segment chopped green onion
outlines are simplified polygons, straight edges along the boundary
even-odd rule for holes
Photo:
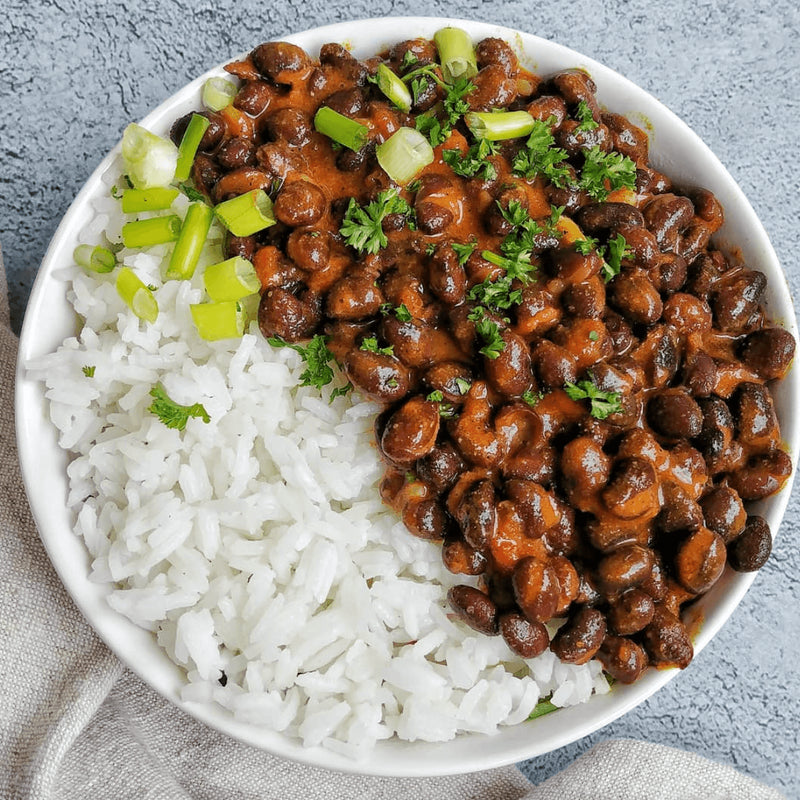
[[[331,107],[323,106],[317,112],[314,118],[314,126],[317,131],[327,136],[336,142],[355,151],[360,150],[366,142],[369,134],[369,128],[366,126],[335,111]]]
[[[205,243],[214,213],[213,209],[204,203],[196,202],[189,205],[180,233],[172,253],[166,275],[167,279],[187,279],[191,278],[197,265],[201,251]]]
[[[132,122],[126,127],[122,139],[122,152],[127,174],[134,188],[144,189],[161,186],[167,186],[173,179],[178,160],[178,149],[169,141]]]
[[[126,223],[122,228],[122,235],[123,243],[126,248],[141,248],[176,241],[179,237],[181,229],[181,219],[176,215],[170,215],[143,220],[138,220]]]
[[[204,273],[204,281],[206,290],[212,301],[235,301],[259,291],[261,287],[260,281],[254,268],[250,261],[240,256],[236,256],[221,262],[207,267]]]
[[[209,110],[217,112],[230,105],[236,95],[238,90],[234,83],[223,78],[217,77],[212,77],[205,82],[202,93],[202,102]]]
[[[195,156],[203,136],[210,123],[207,118],[199,114],[193,114],[182,138],[180,143],[178,160],[174,175],[176,181],[184,181],[188,179]]]
[[[401,127],[385,142],[377,146],[376,151],[377,160],[386,173],[398,184],[403,185],[409,183],[426,166],[434,160],[434,153],[430,144],[424,135],[415,129],[405,127]]]
[[[138,277],[131,269],[124,267],[119,270],[116,281],[116,287],[120,296],[137,317],[151,323],[155,322],[159,311],[157,302],[152,292]]]
[[[478,73],[475,51],[472,41],[467,32],[459,28],[447,27],[437,31],[434,35],[434,40],[439,54],[443,77],[446,82],[451,84],[460,78],[470,79]]]
[[[190,309],[193,319],[201,338],[209,341],[232,338],[237,338],[243,335],[245,323],[243,309],[237,301],[225,301],[223,302],[211,303],[191,304]]]
[[[501,111],[497,112],[471,112],[465,115],[465,122],[475,136],[492,141],[496,141],[523,137],[529,135],[534,127],[534,118],[526,111]]]
[[[116,264],[116,259],[114,254],[107,249],[100,246],[86,245],[80,245],[74,249],[73,257],[76,264],[87,270],[97,273],[107,273],[111,271]]]
[[[219,204],[214,208],[214,212],[228,229],[236,236],[249,236],[275,224],[275,220],[272,209],[272,202],[266,192],[260,189],[255,189],[243,195],[238,196]]]
[[[378,87],[385,96],[390,100],[401,110],[405,112],[409,112],[412,104],[412,97],[410,91],[402,80],[385,64],[381,63],[378,67],[376,75]]]
[[[127,214],[168,209],[180,192],[176,189],[155,187],[147,189],[127,189],[123,191],[121,203],[122,211]]]

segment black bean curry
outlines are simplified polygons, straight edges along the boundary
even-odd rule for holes
[[[194,185],[215,204],[259,188],[273,198],[276,224],[255,235],[227,238],[227,254],[251,260],[263,285],[257,320],[264,335],[277,344],[311,340],[317,359],[335,358],[358,391],[386,406],[376,423],[377,445],[388,466],[380,493],[414,535],[442,543],[442,558],[450,572],[478,577],[449,591],[453,613],[479,632],[503,636],[512,650],[528,659],[550,647],[561,660],[579,664],[597,656],[613,679],[632,683],[649,665],[686,667],[694,652],[680,610],[715,584],[727,563],[739,571],[757,570],[769,556],[772,536],[764,519],[747,514],[745,504],[779,491],[793,467],[783,448],[769,385],[788,370],[796,345],[790,333],[769,324],[760,304],[766,277],[715,250],[709,239],[723,222],[723,210],[711,191],[677,186],[648,164],[648,136],[623,116],[601,109],[589,74],[573,69],[540,78],[521,68],[510,46],[498,38],[483,39],[469,55],[475,66],[454,80],[432,40],[403,41],[381,55],[361,62],[338,44],[324,44],[317,61],[295,45],[272,41],[226,69],[242,81],[233,103],[209,118],[192,173]],[[432,147],[432,160],[404,185],[397,185],[378,162],[375,150],[401,128],[420,130]],[[366,128],[363,146],[345,147],[315,129],[314,116],[324,106]],[[408,111],[391,102],[373,78],[382,63],[409,89]],[[521,132],[492,133],[494,128],[522,119]],[[545,622],[567,618],[551,640]],[[177,121],[171,135],[179,142],[189,117]]]

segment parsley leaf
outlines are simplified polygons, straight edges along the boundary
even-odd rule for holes
[[[560,707],[554,705],[550,700],[550,696],[539,701],[530,714],[528,718],[530,720],[535,719],[541,716],[557,711]]]
[[[362,340],[360,347],[360,350],[367,352],[371,352],[379,354],[392,356],[394,352],[392,346],[381,348],[378,346],[377,337],[367,337]]]
[[[86,365],[82,367],[82,373],[88,378],[93,378],[96,370],[96,366],[92,365]]]
[[[534,178],[539,174],[543,174],[551,183],[560,188],[565,188],[572,181],[572,174],[569,166],[565,163],[568,155],[565,150],[555,147],[555,140],[552,133],[552,128],[556,120],[552,116],[545,121],[535,119],[533,129],[523,149],[513,158],[512,169],[514,173],[530,180]]]
[[[587,236],[585,239],[577,240],[572,244],[577,252],[583,255],[588,255],[595,250],[598,249],[598,239]]]
[[[397,213],[410,215],[411,209],[407,202],[400,197],[396,189],[388,189],[379,193],[377,199],[362,207],[358,205],[355,198],[351,198],[339,231],[346,242],[360,253],[365,252],[373,255],[388,245],[388,240],[382,228],[382,221],[387,215]]]
[[[544,397],[544,393],[542,391],[534,392],[528,388],[522,395],[522,400],[527,404],[532,407],[536,405]]]
[[[400,66],[401,71],[406,71],[410,67],[418,63],[419,60],[416,54],[410,50],[407,50],[404,54]]]
[[[594,120],[591,108],[585,100],[580,100],[575,115],[580,124],[576,128],[577,131],[590,131],[599,127],[599,124]]]
[[[444,398],[443,392],[440,390],[434,390],[427,395],[426,400],[434,402],[442,402]]]
[[[476,143],[471,145],[465,155],[455,149],[446,150],[442,152],[442,158],[451,168],[454,173],[462,177],[471,178],[480,175],[484,181],[492,181],[497,175],[497,171],[493,163],[487,160],[489,155],[495,155],[498,150],[498,145],[486,139],[481,139]]]
[[[432,146],[437,146],[447,140],[452,129],[463,115],[469,111],[469,104],[465,98],[470,93],[476,89],[475,84],[465,78],[459,78],[452,84],[445,83],[435,71],[435,65],[425,65],[403,76],[403,81],[411,81],[412,93],[416,98],[423,87],[421,83],[414,84],[423,77],[426,81],[433,80],[444,90],[445,96],[442,105],[444,119],[438,119],[434,111],[429,111],[417,116],[415,123],[417,130],[428,136]]]
[[[332,389],[330,394],[329,403],[332,403],[335,398],[341,396],[345,396],[351,392],[354,388],[352,383],[348,382],[346,385]]]
[[[187,196],[189,200],[196,202],[202,202],[208,205],[208,200],[205,195],[188,183],[181,183],[179,186],[180,191]]]
[[[580,175],[579,186],[583,189],[595,200],[603,203],[607,198],[610,192],[622,188],[634,189],[636,182],[636,165],[634,161],[618,152],[613,151],[605,153],[598,146],[596,146],[585,152],[585,161]]]
[[[401,304],[401,305],[395,308],[394,312],[397,319],[402,322],[407,322],[412,320],[412,314],[408,309],[405,304]]]
[[[443,130],[442,124],[432,111],[417,115],[415,122],[415,127],[422,134],[427,136],[433,148],[442,143],[449,137],[450,130]]]
[[[458,258],[458,265],[463,266],[477,247],[477,242],[472,242],[465,244],[461,244],[453,242],[451,246]]]
[[[333,353],[327,348],[327,336],[317,334],[313,337],[307,346],[288,343],[279,337],[268,337],[267,342],[274,346],[287,346],[299,353],[303,362],[308,366],[300,376],[300,386],[313,386],[319,389],[331,382],[334,378],[334,373],[329,363],[335,360]]]
[[[466,395],[469,391],[472,385],[469,380],[463,378],[457,377],[455,381],[461,395]]]
[[[500,333],[499,325],[492,320],[486,317],[486,309],[480,306],[476,306],[468,315],[468,319],[474,321],[477,335],[483,340],[484,346],[480,348],[479,352],[491,360],[495,359],[505,350],[506,344]]]
[[[150,391],[149,395],[155,399],[147,410],[158,417],[167,427],[183,431],[190,417],[201,418],[204,423],[208,424],[211,418],[202,404],[196,403],[189,406],[178,404],[169,397],[161,383],[157,383]]]
[[[595,330],[593,330],[589,332],[588,336],[589,340],[595,342],[599,340],[599,332]]]
[[[631,252],[623,235],[618,233],[614,238],[609,239],[604,257],[604,261],[602,269],[602,274],[605,282],[607,283],[620,273],[622,260],[631,256]]]
[[[620,394],[615,392],[604,392],[599,389],[594,382],[594,376],[589,372],[590,380],[583,380],[575,384],[568,382],[564,385],[565,391],[570,398],[576,401],[589,398],[591,406],[590,414],[597,419],[604,420],[610,415],[621,410]]]
[[[512,306],[520,304],[522,300],[522,291],[519,289],[511,290],[512,280],[507,273],[494,281],[488,278],[481,283],[473,286],[468,293],[469,299],[477,301],[482,305],[497,311],[506,310]]]

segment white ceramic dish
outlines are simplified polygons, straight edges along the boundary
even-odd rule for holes
[[[646,699],[678,674],[678,670],[650,671],[633,686],[615,686],[609,695],[592,698],[591,702],[503,730],[494,736],[464,735],[444,744],[381,741],[369,761],[358,764],[324,748],[304,749],[296,740],[237,721],[223,708],[180,701],[181,672],[158,646],[154,637],[111,609],[106,603],[107,587],[88,582],[89,557],[81,541],[72,533],[72,521],[66,507],[68,456],[58,448],[54,427],[47,420],[43,386],[25,378],[25,360],[53,351],[76,328],[73,313],[65,298],[65,284],[53,275],[58,268],[70,263],[79,232],[91,216],[90,198],[103,190],[100,177],[112,160],[113,152],[101,162],[62,220],[44,257],[27,309],[20,343],[16,401],[17,437],[24,481],[38,529],[56,570],[81,611],[113,651],[146,682],[179,707],[218,730],[277,755],[318,766],[377,775],[427,776],[475,771],[516,762],[559,748],[606,725]],[[437,29],[451,23],[467,30],[477,41],[488,36],[502,36],[520,53],[524,65],[542,75],[573,66],[587,69],[597,84],[600,103],[644,125],[650,133],[652,163],[680,185],[706,187],[715,193],[725,208],[727,222],[716,238],[718,244],[736,251],[746,263],[764,272],[769,278],[766,303],[770,317],[798,336],[788,285],[767,236],[745,196],[716,157],[682,121],[643,90],[611,70],[571,50],[537,37],[486,23],[436,18],[388,18],[336,24],[285,37],[315,55],[324,42],[344,42],[357,56],[366,57],[399,40],[419,36],[431,37]],[[731,615],[754,578],[727,570],[722,580],[695,607],[703,621],[694,641],[698,653]],[[209,76],[224,74],[218,66],[173,95],[142,121],[148,128],[164,135],[175,118],[200,106],[201,85]],[[792,412],[792,402],[800,393],[800,370],[794,369],[774,393],[783,436],[796,463],[800,422]],[[791,479],[780,494],[759,505],[775,534],[784,513],[791,488]]]

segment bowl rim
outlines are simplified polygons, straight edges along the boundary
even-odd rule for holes
[[[651,670],[632,686],[615,686],[611,694],[592,698],[590,704],[563,709],[556,715],[505,728],[493,735],[461,734],[447,743],[380,741],[367,761],[356,761],[325,747],[304,748],[299,741],[240,722],[220,706],[181,700],[175,665],[142,663],[142,648],[148,639],[164,660],[169,659],[151,635],[105,604],[105,591],[88,580],[88,553],[79,537],[53,522],[53,489],[63,489],[51,474],[42,474],[39,455],[43,439],[51,443],[56,440],[43,414],[44,390],[25,375],[25,363],[32,355],[47,351],[36,328],[53,294],[53,274],[77,233],[80,217],[101,184],[100,178],[120,150],[119,143],[102,160],[76,196],[53,235],[32,289],[21,333],[16,375],[15,411],[18,449],[23,481],[41,540],[62,582],[84,616],[111,650],[141,679],[173,704],[216,730],[276,755],[309,765],[358,774],[399,777],[428,777],[471,772],[511,764],[549,752],[589,735],[643,702],[678,674],[679,670]],[[363,42],[372,52],[399,39],[393,32],[409,30],[407,37],[432,34],[439,26],[452,25],[466,29],[474,39],[498,35],[526,54],[526,61],[539,50],[571,67],[587,69],[598,84],[598,96],[606,85],[644,105],[648,122],[657,117],[659,124],[651,125],[651,141],[661,125],[675,128],[687,151],[700,154],[734,199],[739,213],[743,214],[769,276],[769,286],[781,307],[784,327],[799,338],[787,280],[765,231],[743,191],[701,138],[663,103],[619,73],[574,50],[536,35],[492,23],[451,17],[391,16],[346,21],[312,28],[281,38],[309,49],[309,41]],[[697,655],[729,618],[753,581],[756,573],[727,575],[724,592],[719,584],[710,610],[694,639]],[[145,127],[163,128],[163,119],[174,118],[176,107],[196,99],[206,78],[222,74],[223,61],[172,94],[141,120]],[[786,509],[794,477],[794,471],[780,493],[769,499],[767,513],[774,536]],[[800,371],[792,369],[780,389],[796,397],[800,391]],[[800,429],[795,425],[787,442],[793,458],[800,448]],[[509,735],[526,727],[531,732],[546,725],[546,736]],[[581,719],[590,705],[589,722]],[[65,452],[59,463],[66,465]]]

